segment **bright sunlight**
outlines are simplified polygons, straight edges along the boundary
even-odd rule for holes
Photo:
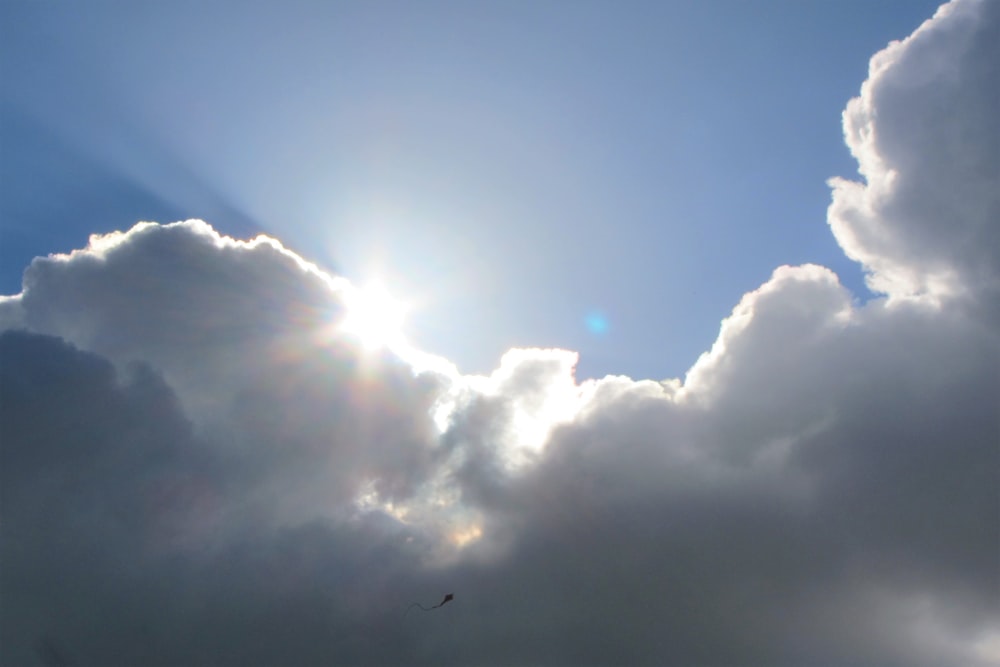
[[[346,315],[340,327],[343,331],[358,338],[365,348],[370,349],[399,347],[404,341],[402,327],[407,311],[407,305],[392,297],[379,283],[362,289],[353,287],[346,295]]]

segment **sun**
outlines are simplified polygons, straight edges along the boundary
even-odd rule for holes
[[[366,349],[391,348],[400,347],[405,341],[402,329],[408,309],[406,304],[395,298],[378,282],[363,288],[352,287],[345,295],[346,312],[340,326],[342,331],[357,338]]]

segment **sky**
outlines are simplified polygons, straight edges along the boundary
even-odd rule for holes
[[[4,83],[0,111],[0,294],[17,294],[23,269],[33,257],[82,247],[90,234],[129,229],[136,221],[204,220],[239,239],[267,232],[320,265],[360,283],[383,282],[393,294],[413,302],[407,333],[425,349],[449,357],[468,373],[488,373],[511,346],[552,346],[578,350],[581,376],[680,377],[719,330],[720,320],[747,289],[765,280],[777,265],[813,262],[832,268],[860,299],[868,298],[858,266],[847,260],[821,222],[830,196],[825,179],[857,175],[840,132],[839,114],[865,78],[869,56],[930,18],[937,3],[921,0],[646,2],[338,2],[3,2],[0,59]]]
[[[0,663],[16,665],[845,665],[981,667],[1000,664],[1000,2],[957,0],[939,8],[921,3],[338,3],[3,3],[0,7],[0,259],[0,562]]]

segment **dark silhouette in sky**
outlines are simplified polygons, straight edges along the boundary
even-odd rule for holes
[[[413,607],[417,607],[424,611],[430,611],[441,607],[448,602],[454,600],[454,595],[450,593],[445,595],[442,601],[438,604],[431,607],[426,607],[416,602],[411,604],[404,613],[404,617]]]

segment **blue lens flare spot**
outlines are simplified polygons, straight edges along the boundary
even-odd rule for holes
[[[606,334],[609,328],[609,323],[606,317],[603,313],[597,311],[593,311],[588,313],[585,319],[586,327],[592,334],[600,336]]]

